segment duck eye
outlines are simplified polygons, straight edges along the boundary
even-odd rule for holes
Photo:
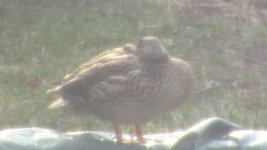
[[[139,43],[138,46],[139,49],[143,48],[143,43]]]

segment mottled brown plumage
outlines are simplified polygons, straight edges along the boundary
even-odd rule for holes
[[[156,37],[144,37],[139,41],[137,45],[128,44],[120,48],[116,48],[101,55],[82,65],[71,74],[66,76],[61,85],[54,89],[61,97],[62,101],[55,102],[52,107],[58,106],[62,104],[70,106],[75,111],[81,113],[90,113],[104,120],[111,120],[115,125],[122,124],[142,124],[154,119],[178,107],[187,99],[191,92],[193,87],[193,74],[190,65],[183,60],[171,57]]]

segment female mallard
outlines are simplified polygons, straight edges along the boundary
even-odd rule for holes
[[[158,39],[154,37],[144,37],[138,42],[137,46],[128,44],[121,48],[116,48],[101,55],[82,65],[71,74],[66,76],[61,85],[52,90],[60,95],[61,99],[53,103],[50,107],[56,107],[66,105],[76,112],[85,114],[88,113],[93,114],[103,120],[109,120],[114,123],[115,135],[118,141],[122,141],[121,132],[118,125],[123,124],[135,124],[136,134],[139,141],[144,143],[140,125],[156,118],[180,106],[188,97],[192,91],[194,78],[191,66],[183,60],[171,57]]]

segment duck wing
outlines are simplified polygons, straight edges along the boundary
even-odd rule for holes
[[[85,100],[89,100],[91,95],[90,94],[90,89],[96,85],[99,85],[99,83],[104,82],[109,79],[122,80],[126,77],[128,73],[138,69],[138,59],[136,55],[130,51],[125,51],[124,48],[118,48],[113,50],[106,52],[96,57],[87,63],[83,64],[71,74],[67,75],[59,86],[49,91],[50,92],[55,92],[60,94],[64,100],[69,100],[77,99],[77,96]]]

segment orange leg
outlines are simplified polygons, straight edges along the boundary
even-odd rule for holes
[[[115,123],[113,123],[113,125],[115,133],[115,137],[117,141],[118,142],[122,142],[122,135],[119,125]]]
[[[138,141],[142,144],[146,143],[145,142],[145,140],[144,140],[142,131],[141,126],[140,124],[136,123],[135,126],[135,130],[137,138]]]

